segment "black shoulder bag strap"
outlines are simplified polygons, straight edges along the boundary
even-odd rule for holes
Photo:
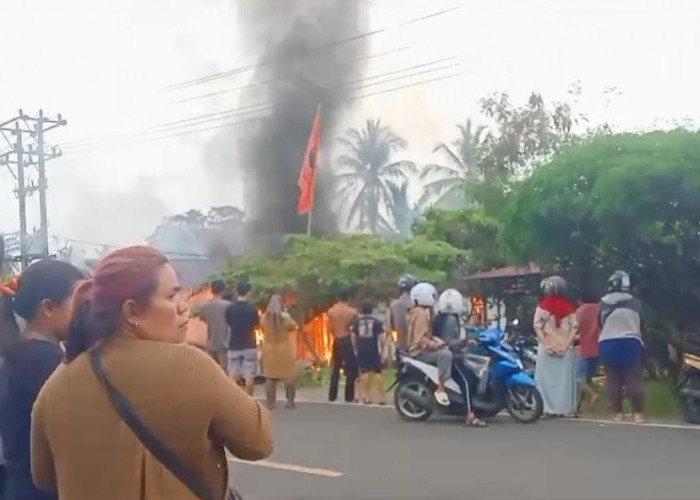
[[[103,367],[100,350],[98,346],[90,351],[91,368],[106,390],[113,406],[124,421],[134,433],[143,445],[154,457],[185,485],[195,495],[202,500],[222,500],[220,496],[214,494],[206,483],[187,469],[180,459],[161,443],[151,432],[138,417],[128,399],[117,389],[111,383],[107,377]],[[240,499],[239,495],[233,490],[228,490],[227,499]]]

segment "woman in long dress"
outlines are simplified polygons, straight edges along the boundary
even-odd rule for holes
[[[262,368],[263,374],[266,378],[266,391],[268,408],[273,409],[276,404],[277,381],[283,380],[285,384],[287,402],[286,407],[292,410],[295,406],[296,379],[296,363],[291,335],[297,328],[297,325],[288,313],[283,309],[281,296],[276,294],[271,297],[267,308],[261,319],[261,327],[263,332],[262,361]]]
[[[534,328],[538,338],[538,351],[535,375],[536,385],[543,398],[545,414],[552,416],[575,416],[577,398],[576,359],[574,344],[578,331],[578,324],[573,303],[565,297],[566,283],[564,279],[558,276],[553,276],[543,280],[541,286],[543,297],[538,304],[534,319]]]

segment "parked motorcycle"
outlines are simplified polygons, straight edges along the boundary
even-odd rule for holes
[[[466,412],[465,388],[469,387],[473,412],[481,418],[490,418],[505,409],[514,420],[524,423],[531,423],[539,420],[543,412],[543,401],[532,376],[524,371],[523,365],[513,348],[504,342],[502,330],[496,326],[478,334],[478,344],[486,350],[487,356],[465,353],[462,361],[456,361],[453,366],[452,377],[445,385],[450,402],[449,406],[441,406],[436,403],[434,393],[437,388],[438,374],[437,367],[411,357],[404,353],[398,353],[398,364],[397,377],[392,387],[396,387],[394,398],[395,409],[402,418],[409,421],[425,421],[437,410],[447,414],[464,416]]]
[[[538,343],[536,337],[526,334],[519,326],[519,320],[515,319],[508,326],[506,333],[505,342],[513,348],[516,354],[523,364],[525,372],[534,375],[537,357]]]
[[[683,357],[678,384],[678,388],[681,396],[685,420],[690,423],[696,424],[700,424],[700,356],[684,353]]]

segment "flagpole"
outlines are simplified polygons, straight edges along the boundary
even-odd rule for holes
[[[311,209],[308,214],[307,225],[307,237],[309,237],[311,236],[312,216],[313,211]]]

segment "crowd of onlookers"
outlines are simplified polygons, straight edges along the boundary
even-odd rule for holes
[[[587,397],[590,406],[599,398],[592,382],[600,363],[604,367],[610,404],[614,413],[614,419],[618,421],[624,419],[623,400],[626,394],[632,402],[634,422],[641,423],[644,419],[644,391],[642,377],[643,348],[641,302],[632,295],[629,274],[618,270],[608,279],[608,293],[599,300],[589,293],[582,294],[578,310],[568,297],[565,279],[557,276],[546,278],[542,283],[542,297],[535,312],[534,327],[539,343],[535,376],[537,386],[543,397],[545,412],[552,416],[576,416],[580,407],[582,397]]]
[[[228,482],[225,447],[241,459],[260,459],[272,453],[272,434],[268,410],[275,408],[278,382],[284,383],[288,408],[295,408],[296,364],[292,333],[298,328],[278,295],[270,296],[262,314],[251,301],[251,283],[238,282],[235,298],[226,296],[226,284],[218,280],[211,284],[212,297],[194,307],[193,313],[207,324],[207,353],[185,343],[190,310],[175,272],[163,254],[151,247],[131,247],[114,252],[103,259],[89,278],[68,263],[48,259],[32,264],[14,282],[0,288],[0,430],[6,473],[6,499],[50,499],[223,498]],[[606,374],[610,401],[617,421],[623,418],[622,397],[631,397],[635,422],[643,422],[641,304],[630,292],[630,277],[618,271],[609,278],[609,293],[599,300],[584,294],[577,309],[567,296],[566,282],[556,275],[542,281],[542,296],[533,318],[539,346],[534,377],[548,415],[575,416],[580,406],[579,389],[593,404],[598,396],[591,382],[601,362]],[[327,313],[333,340],[329,400],[337,400],[341,371],[346,375],[344,400],[371,403],[373,387],[384,404],[383,369],[394,342],[399,351],[438,366],[437,404],[448,404],[445,386],[459,352],[467,347],[460,322],[464,300],[457,290],[445,290],[439,297],[433,284],[420,283],[408,275],[399,280],[399,296],[390,303],[386,325],[375,317],[373,302],[363,300],[359,312],[349,304],[350,295],[343,291]],[[262,329],[262,373],[266,381],[266,408],[252,398],[259,365],[255,331]],[[466,423],[479,427],[487,425],[468,409]]]
[[[274,445],[268,410],[248,395],[203,350],[184,343],[189,319],[188,305],[175,272],[162,253],[150,247],[133,247],[115,251],[102,260],[89,279],[68,263],[48,259],[30,265],[13,284],[0,290],[0,324],[2,364],[0,375],[0,428],[6,465],[5,499],[80,499],[123,500],[147,498],[235,498],[235,492],[229,489],[226,449],[241,459],[254,460],[269,456]],[[232,366],[244,371],[249,345],[241,340],[229,358]],[[271,305],[266,318],[274,329],[288,328],[285,315]],[[248,293],[240,288],[241,299]]]

